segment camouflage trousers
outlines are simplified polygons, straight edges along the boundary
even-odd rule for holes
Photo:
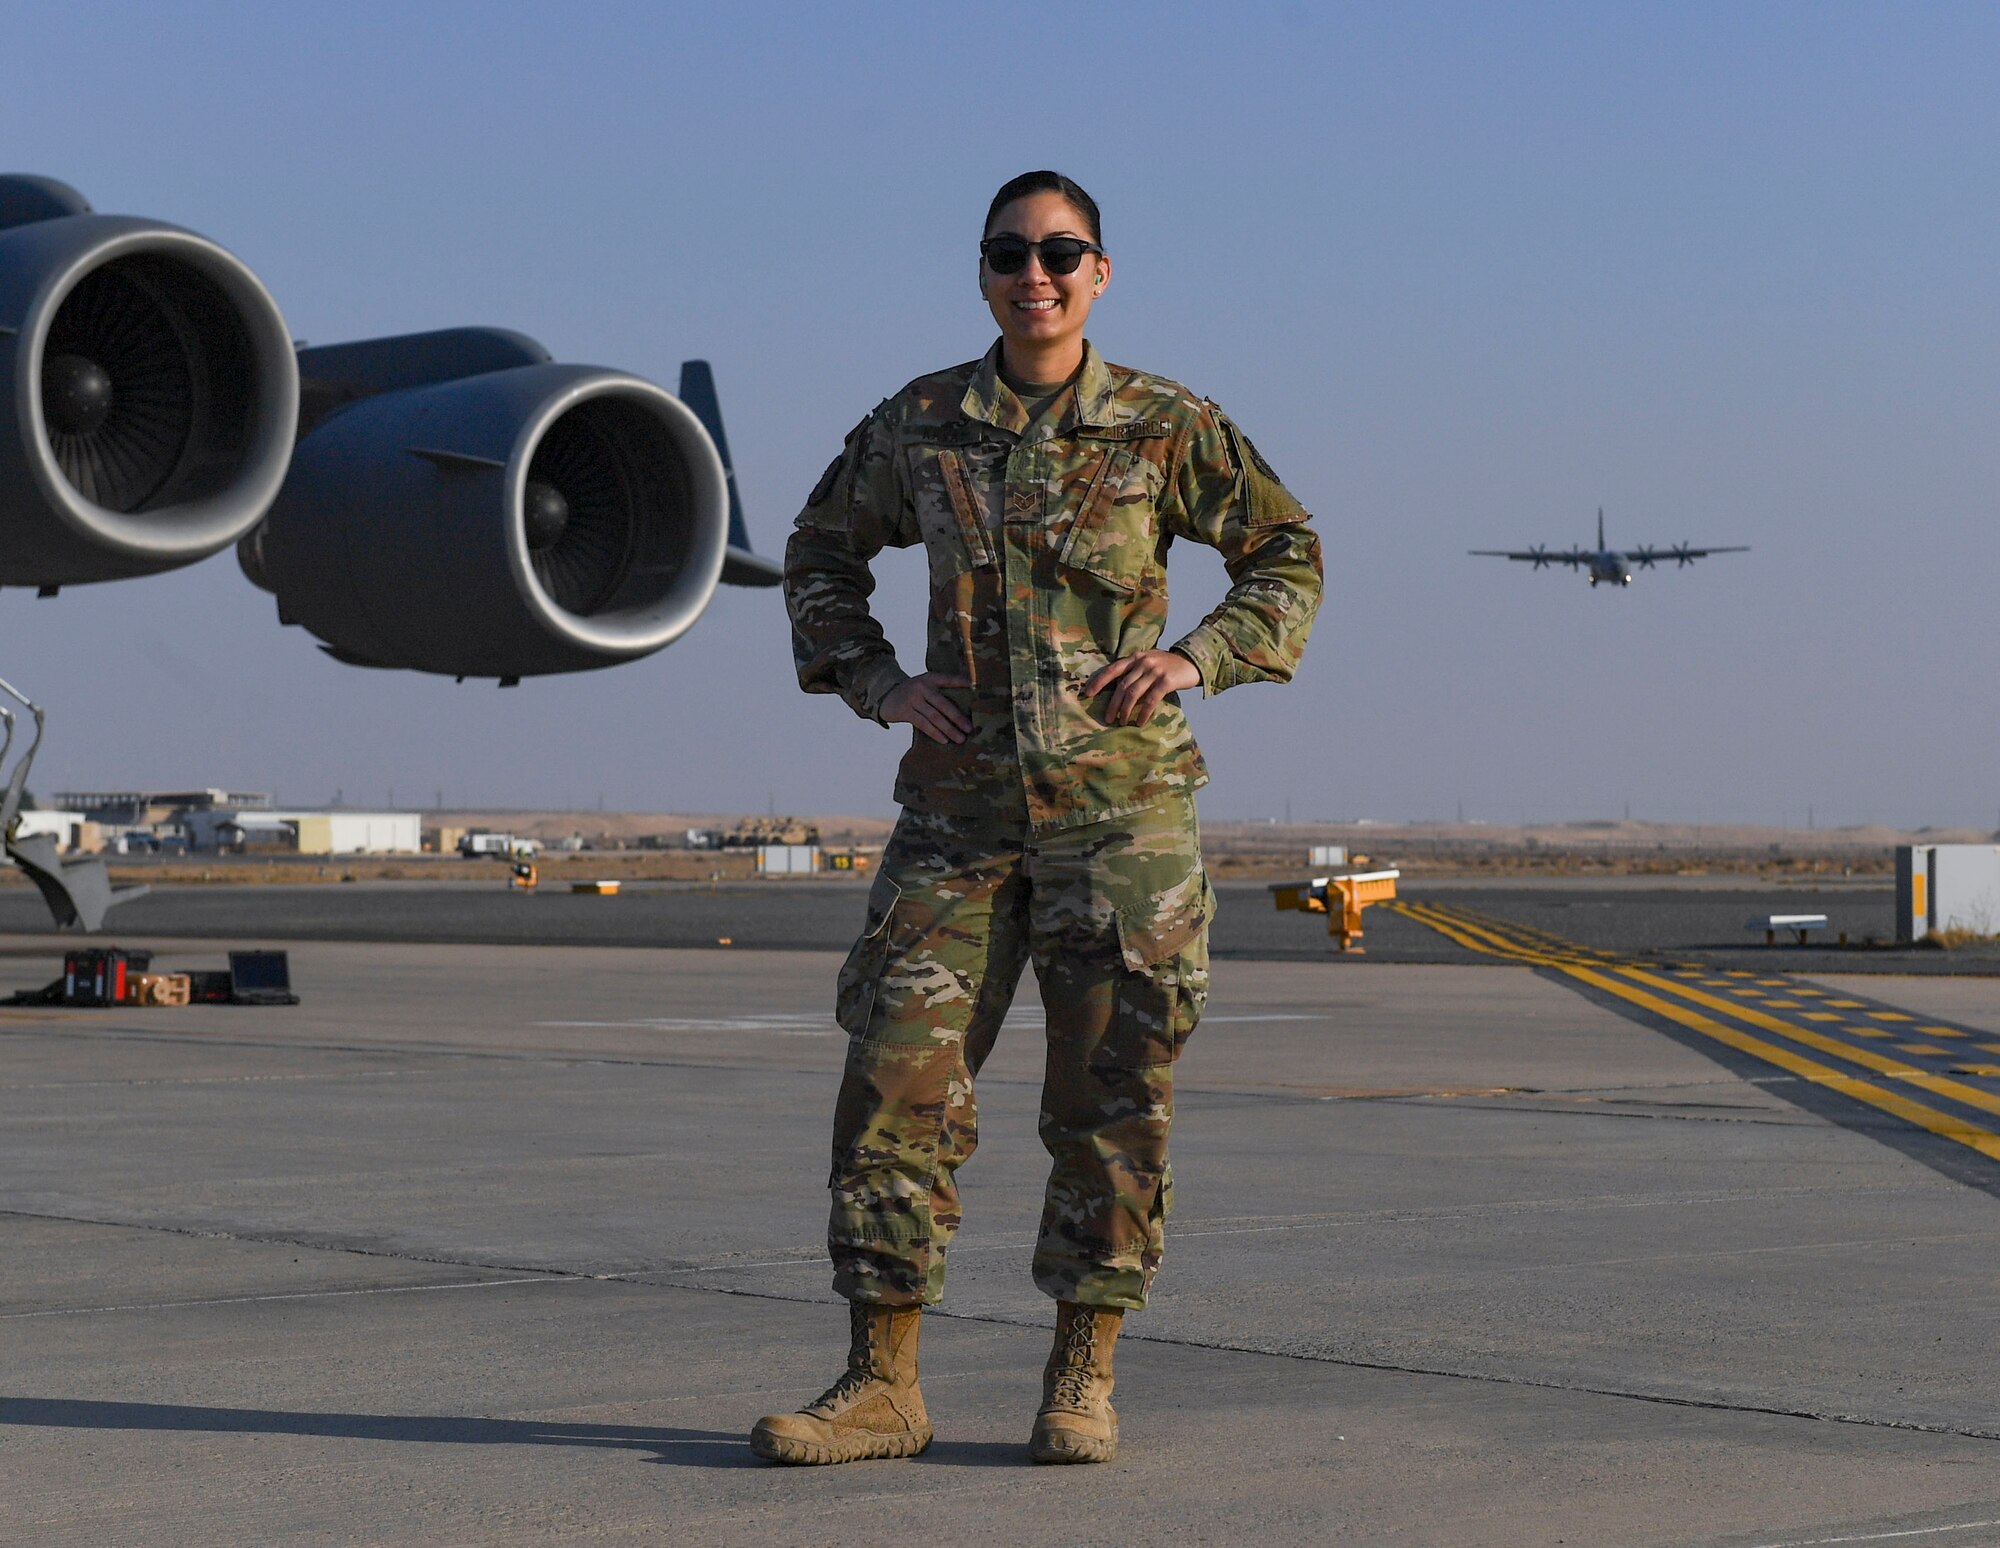
[[[1141,1308],[1161,1257],[1172,1184],[1167,1152],[1174,1061],[1200,1016],[1208,990],[1207,925],[1214,903],[1201,862],[1193,799],[1182,795],[1125,816],[1029,840],[957,818],[905,810],[890,839],[870,897],[866,926],[839,975],[838,1020],[851,1035],[834,1124],[829,1243],[837,1291],[852,1301],[934,1305],[943,1295],[947,1246],[961,1221],[956,1175],[978,1142],[974,1081],[993,1047],[1025,965],[1032,960],[1046,1016],[1046,1066],[1038,1132],[1053,1161],[1032,1265],[1035,1284],[1051,1297],[1110,1307]]]

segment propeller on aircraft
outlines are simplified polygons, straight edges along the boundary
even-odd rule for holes
[[[1620,552],[1607,548],[1602,509],[1598,513],[1597,544],[1593,550],[1574,545],[1566,551],[1551,552],[1545,544],[1509,550],[1470,550],[1474,556],[1497,557],[1530,564],[1537,570],[1559,563],[1586,573],[1593,587],[1601,580],[1616,580],[1621,586],[1630,585],[1631,573],[1626,563],[1644,570],[1654,570],[1662,559],[1672,556],[1681,568],[1712,554],[1748,552],[1745,546],[1699,547],[1687,542],[1665,547],[1649,544]]]

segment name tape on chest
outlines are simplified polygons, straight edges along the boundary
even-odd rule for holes
[[[914,427],[910,435],[918,444],[939,448],[960,448],[979,444],[995,432],[992,426],[968,418],[942,424]],[[1171,421],[1157,418],[1143,418],[1107,425],[1077,425],[1073,433],[1080,439],[1122,442],[1169,438],[1175,433]]]

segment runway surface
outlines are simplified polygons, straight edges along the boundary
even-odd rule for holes
[[[2000,1036],[2000,993],[1987,978],[1675,973],[1526,929],[1459,900],[1409,929],[1464,936],[1465,966],[1220,960],[1209,1014],[1179,1068],[1175,1220],[1154,1306],[1132,1319],[1118,1359],[1125,1455],[1110,1469],[1034,1469],[1022,1458],[1050,1312],[1025,1275],[1045,1160],[1034,1136],[1041,1028],[1030,990],[980,1080],[982,1148],[961,1176],[966,1213],[944,1311],[926,1319],[924,1384],[940,1439],[922,1459],[812,1471],[759,1466],[742,1440],[757,1414],[806,1401],[831,1379],[843,1327],[822,1254],[826,1126],[845,1041],[827,1018],[835,952],[305,942],[292,947],[300,1007],[0,1011],[0,1403],[1,1541],[39,1544],[820,1542],[844,1540],[1761,1546],[2000,1543],[2000,1414],[1989,1353],[2000,1341],[1998,1112],[1960,1102],[1955,1132],[1937,1132],[1857,1085],[1940,1111],[1982,1081],[1897,1044],[1925,1041],[1963,1065]],[[10,942],[0,989],[37,983],[63,943],[47,936]],[[1668,1013],[1681,1011],[1788,1053],[1796,1068],[1749,1053]],[[189,966],[212,961],[215,944],[129,937]]]
[[[617,897],[575,896],[558,884],[531,894],[509,893],[498,866],[493,882],[167,887],[114,909],[107,933],[229,940],[321,940],[711,947],[726,938],[734,949],[844,950],[857,932],[865,908],[866,880],[800,879],[729,883],[628,885]],[[1407,898],[1470,906],[1518,924],[1547,930],[1591,947],[1726,968],[1779,966],[1788,971],[2000,974],[2000,945],[1945,951],[1864,944],[1894,941],[1893,896],[1886,886],[1831,883],[1812,889],[1747,885],[1721,879],[1674,882],[1621,878],[1611,881],[1500,885],[1414,879],[1402,887]],[[1224,883],[1210,942],[1217,957],[1318,962],[1336,955],[1321,917],[1277,913],[1264,883]],[[1376,962],[1473,963],[1481,955],[1416,919],[1372,907],[1365,916],[1365,956]],[[1831,934],[1846,932],[1852,945],[1766,946],[1747,921],[1774,912],[1826,913]],[[49,917],[34,893],[10,889],[0,893],[0,937],[46,931]]]

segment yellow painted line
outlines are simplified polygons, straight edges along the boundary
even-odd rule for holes
[[[1793,985],[1791,992],[1801,996],[1812,997],[1823,997],[1824,991],[1803,986]]]
[[[1451,916],[1453,923],[1465,934],[1459,941],[1471,949],[1506,955],[1534,966],[1565,966],[1584,959],[1574,953],[1559,953],[1528,947],[1510,939],[1501,927],[1461,913]],[[1480,938],[1490,944],[1482,945]]]
[[[1690,1029],[1913,1124],[1936,1135],[1958,1142],[1993,1160],[2000,1161],[2000,1137],[1966,1121],[1819,1064],[1787,1048],[1753,1037],[1696,1012],[1586,968],[1567,968],[1570,974]],[[1715,1001],[1716,1008],[1740,1016],[1751,1014],[1725,1002]],[[1850,1058],[1864,1051],[1835,1048],[1837,1053]],[[1650,982],[1648,976],[1626,969],[1629,976]]]
[[[1890,1022],[1915,1022],[1915,1017],[1904,1013],[1891,1011],[1867,1012],[1871,1020]]]
[[[2000,1097],[1938,1077],[1863,1047],[1857,1047],[1768,1014],[1758,1007],[1741,1005],[1627,964],[1617,971],[1638,982],[1645,983],[1742,1022],[1883,1075],[1917,1082],[1939,1094],[2000,1115]],[[1546,964],[1595,983],[1597,978],[1586,965],[1553,961]],[[1888,1035],[1877,1028],[1849,1027],[1851,1034],[1880,1038]],[[1495,933],[1461,921],[1461,928],[1474,935]],[[1476,942],[1465,942],[1477,950]]]
[[[1783,979],[1767,978],[1756,980],[1761,986],[1783,988],[1788,987],[1788,981]]]
[[[1964,1145],[1993,1160],[2000,1161],[2000,1134],[1820,1063],[1784,1045],[1753,1036],[1696,1009],[1633,986],[1646,985],[1706,1009],[1898,1081],[1975,1108],[2000,1114],[1999,1097],[1769,1015],[1762,1009],[1715,996],[1627,963],[1617,967],[1614,978],[1594,964],[1532,951],[1511,942],[1503,932],[1443,907],[1410,904],[1399,908],[1471,950],[1554,968],[1687,1028],[1942,1137]],[[1882,1030],[1857,1026],[1845,1029],[1853,1036],[1886,1037]],[[1730,972],[1729,978],[1750,978],[1747,972]],[[2000,1052],[2000,1044],[1981,1044],[1990,1051]],[[1861,1002],[1849,1001],[1847,1007],[1861,1009]],[[1904,1021],[1916,1018],[1886,1013]]]
[[[1842,1009],[1864,1009],[1863,1002],[1850,999],[1828,999],[1827,1004],[1831,1007]]]
[[[1906,1053],[1939,1057],[1949,1057],[1948,1050],[1929,1044],[1918,1042],[1898,1042],[1894,1046]]]
[[[1638,982],[1651,983],[1764,1030],[1885,1075],[1900,1077],[1923,1076],[1925,1085],[1933,1091],[1982,1110],[2000,1114],[2000,1097],[1919,1071],[1865,1047],[1853,1047],[1815,1031],[1766,1015],[1753,1007],[1742,1006],[1655,978],[1641,970],[1629,967],[1621,971]]]
[[[1953,1065],[1951,1073],[1972,1075],[1984,1077],[2000,1077],[2000,1065]]]
[[[1956,1038],[1966,1037],[1966,1033],[1960,1029],[1937,1025],[1921,1025],[1914,1029],[1921,1033],[1933,1036]]]
[[[2000,1053],[2000,1043],[1981,1043],[1976,1045],[1984,1051],[1996,1053]]]
[[[1433,907],[1406,901],[1393,901],[1381,905],[1385,910],[1413,918],[1442,933],[1459,944],[1466,945],[1471,944],[1450,924],[1448,916],[1439,915]]]
[[[1401,910],[1443,933],[1456,943],[1484,954],[1510,957],[1535,965],[1551,965],[1548,956],[1516,945],[1494,930],[1465,919],[1441,906],[1411,904]]]
[[[1833,1012],[1803,1012],[1803,1019],[1822,1022],[1837,1022],[1841,1020],[1840,1014]]]
[[[1881,1029],[1856,1025],[1850,1025],[1842,1029],[1852,1036],[1874,1039],[1887,1039],[1891,1034]]]
[[[1397,910],[1419,920],[1461,946],[1488,955],[1513,956],[1511,952],[1493,947],[1469,936],[1449,917],[1436,915],[1428,909],[1417,905],[1408,905]]]
[[[1801,1009],[1799,1002],[1792,1000],[1779,999],[1775,998],[1767,1001],[1768,1008]]]

